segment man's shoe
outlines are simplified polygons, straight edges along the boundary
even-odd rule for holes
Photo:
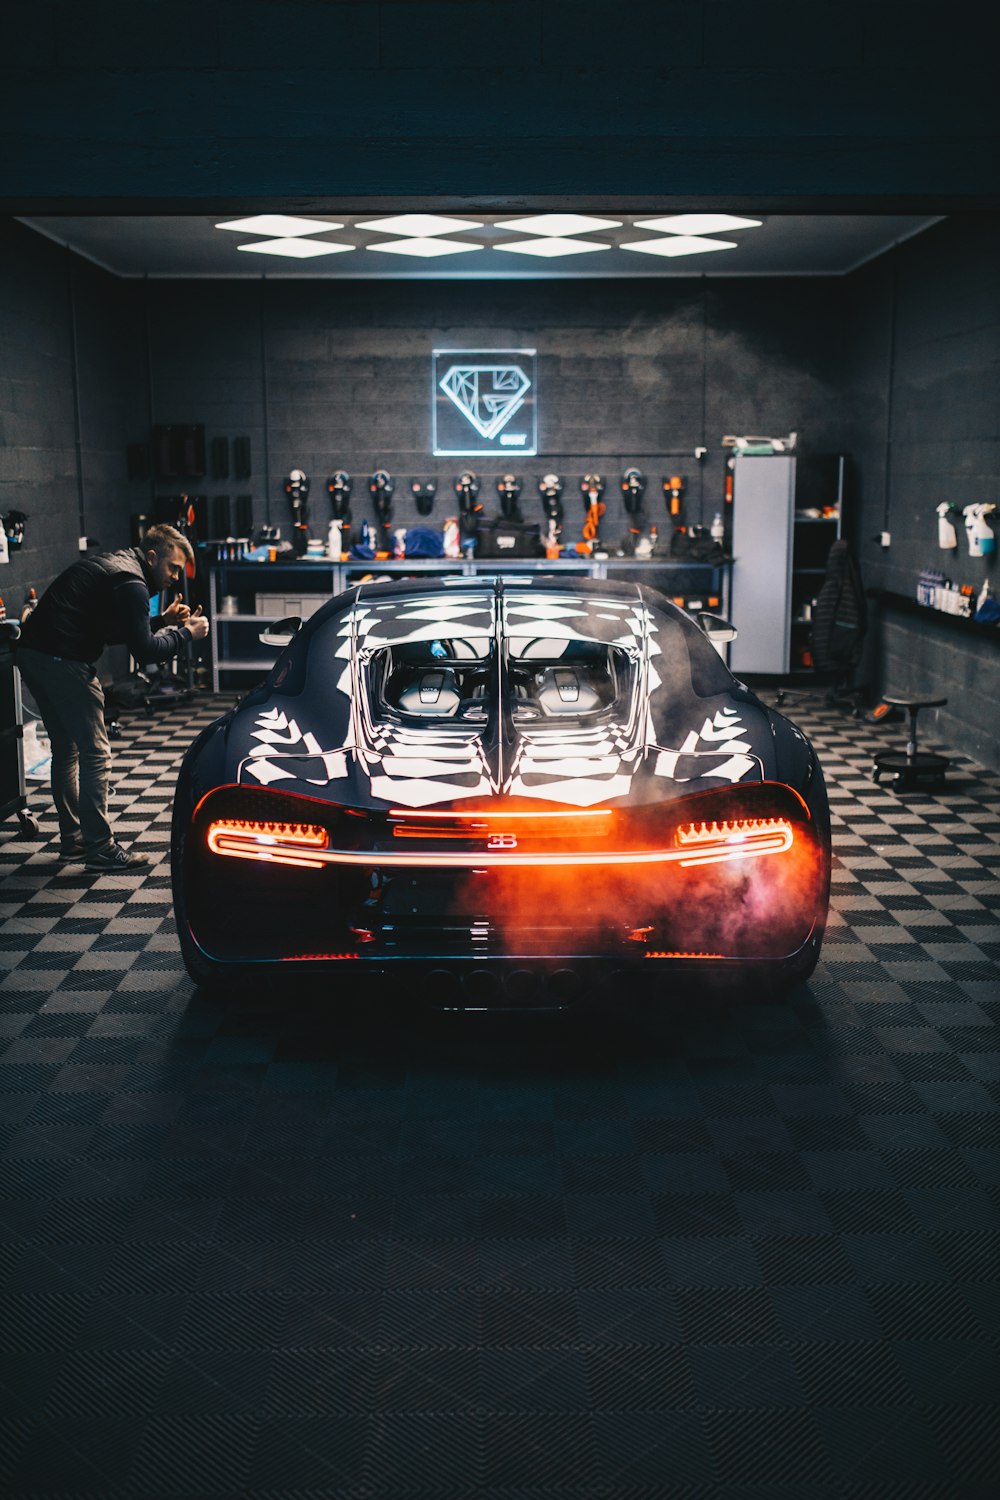
[[[149,863],[147,855],[131,850],[127,850],[116,843],[95,855],[86,856],[85,868],[88,872],[103,873],[118,873],[145,866]]]
[[[62,863],[83,863],[85,859],[85,851],[83,843],[81,841],[71,844],[60,844],[57,859]]]

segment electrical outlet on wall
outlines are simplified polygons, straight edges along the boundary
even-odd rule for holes
[[[886,531],[882,531],[880,535],[880,544],[883,548],[887,548],[890,546],[891,538],[890,532]]]
[[[85,536],[80,536],[78,540],[78,547],[80,552],[86,552],[88,547],[88,538]]]

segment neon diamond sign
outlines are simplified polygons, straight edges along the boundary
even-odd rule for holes
[[[434,433],[433,450],[435,454],[513,453],[534,454],[536,450],[535,429],[535,351],[434,351]]]
[[[441,388],[485,439],[492,439],[509,421],[522,404],[531,383],[520,368],[514,365],[453,365],[440,382]]]

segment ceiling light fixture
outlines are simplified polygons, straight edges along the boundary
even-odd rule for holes
[[[722,214],[683,214],[647,220],[635,221],[633,227],[674,234],[699,235],[750,227],[760,227],[763,221]]]
[[[687,235],[677,235],[654,240],[623,243],[619,248],[623,250],[628,250],[671,258],[704,253],[738,247],[736,243]]]
[[[414,213],[360,222],[355,227],[365,230],[370,230],[410,237],[426,238],[453,232],[483,228],[482,222],[433,214],[420,214]]]
[[[365,248],[369,251],[428,258],[482,250],[485,246],[438,238],[416,238],[370,244]]]
[[[560,236],[620,227],[622,221],[572,214],[553,213],[496,222],[497,228],[544,236]]]
[[[303,259],[323,256],[356,249],[355,245],[335,242],[296,238],[279,238],[271,240],[244,244],[237,246],[238,250],[247,252]]]
[[[256,216],[216,224],[215,228],[243,232],[258,233],[263,235],[287,238],[314,234],[344,228],[341,222],[300,218],[278,214],[264,214]]]
[[[553,258],[609,250],[611,246],[602,242],[578,239],[567,239],[559,237],[550,237],[504,243],[499,241],[492,248],[498,251],[517,253],[548,258]]]

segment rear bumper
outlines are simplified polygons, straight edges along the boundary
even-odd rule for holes
[[[245,959],[218,960],[201,950],[220,979],[229,973],[243,980],[256,974],[268,982],[310,980],[329,987],[335,1004],[372,996],[408,1007],[430,1006],[447,1009],[561,1009],[582,1003],[597,1004],[612,1009],[786,986],[811,969],[822,940],[822,927],[814,929],[798,950],[779,959],[668,957],[644,952],[519,954],[393,953],[366,948],[336,952],[298,953],[254,961]]]

